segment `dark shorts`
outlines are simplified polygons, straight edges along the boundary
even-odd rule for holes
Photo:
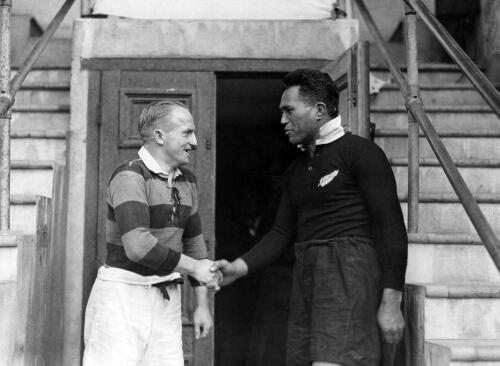
[[[294,268],[287,345],[287,366],[305,366],[314,361],[330,362],[348,366],[354,365],[375,366],[379,364],[381,355],[379,333],[377,321],[377,312],[381,294],[380,277],[380,267],[370,240],[366,238],[356,237],[347,237],[328,240],[296,243],[296,260]]]

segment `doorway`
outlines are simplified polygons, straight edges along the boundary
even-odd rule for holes
[[[217,73],[216,116],[216,258],[233,260],[251,248],[272,225],[280,194],[281,175],[296,156],[297,148],[290,145],[279,122],[280,114],[278,107],[281,94],[281,80],[285,73]],[[263,272],[246,277],[225,288],[215,296],[215,365],[222,366],[284,365],[286,328],[293,256],[291,251],[286,253],[272,266]]]

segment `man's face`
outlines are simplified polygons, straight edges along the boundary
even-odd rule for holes
[[[179,107],[173,110],[169,115],[162,118],[158,123],[156,131],[160,131],[163,137],[162,139],[163,143],[162,148],[166,161],[171,167],[175,168],[189,163],[190,152],[196,148],[197,142],[195,134],[195,127],[193,119],[190,113],[186,109]]]
[[[284,126],[285,133],[288,138],[290,143],[295,145],[302,144],[306,144],[314,141],[316,135],[317,125],[316,117],[317,109],[315,105],[311,105],[308,101],[304,100],[299,94],[299,86],[292,86],[284,91],[282,95],[279,107],[281,111],[282,115],[280,123]]]

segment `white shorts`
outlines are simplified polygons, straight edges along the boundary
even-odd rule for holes
[[[171,284],[167,289],[171,300],[164,299],[159,289],[150,285],[166,279],[155,276],[145,277],[131,272],[111,267],[101,267],[92,289],[86,309],[85,317],[84,338],[85,348],[82,366],[183,366],[181,303],[181,291],[179,285]],[[176,274],[168,279],[180,276]]]

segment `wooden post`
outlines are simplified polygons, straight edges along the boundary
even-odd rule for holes
[[[408,232],[418,232],[419,218],[419,126],[413,114],[408,111]],[[418,55],[417,45],[416,18],[416,12],[406,5],[405,24],[405,34],[407,57],[408,98],[419,99],[418,72],[418,63],[417,59]]]

